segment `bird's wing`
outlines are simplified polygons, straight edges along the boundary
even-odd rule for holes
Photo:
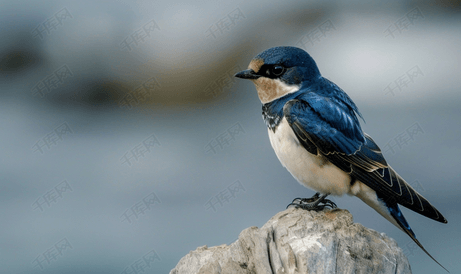
[[[443,223],[447,222],[441,213],[399,176],[386,162],[379,148],[370,136],[363,134],[357,119],[352,109],[333,100],[313,93],[309,93],[299,99],[294,99],[287,102],[284,107],[284,115],[303,147],[313,154],[321,154],[338,167],[349,174],[354,178],[359,180],[380,194],[389,203],[396,202],[420,214]]]

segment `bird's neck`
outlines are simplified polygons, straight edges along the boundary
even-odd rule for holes
[[[283,118],[283,108],[286,103],[287,102],[295,98],[299,95],[297,91],[296,93],[294,93],[288,94],[282,97],[267,103],[263,104],[262,109],[262,115],[267,127],[273,131],[274,132],[276,131],[277,127],[280,123]]]

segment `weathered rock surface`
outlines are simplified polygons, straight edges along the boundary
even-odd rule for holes
[[[262,228],[253,227],[247,228],[241,232],[237,241],[228,246],[224,245],[212,247],[202,246],[191,252],[182,258],[170,274],[188,274],[197,273],[204,274],[221,273],[225,274],[274,273],[390,273],[411,273],[409,262],[394,240],[383,234],[353,222],[352,215],[346,210],[337,209],[333,210],[324,210],[319,212],[290,208],[275,215]]]

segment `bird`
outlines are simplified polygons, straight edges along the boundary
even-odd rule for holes
[[[382,152],[371,136],[363,132],[358,117],[365,121],[357,106],[352,100],[339,86],[322,76],[314,59],[305,50],[295,47],[281,46],[268,49],[255,56],[251,61],[247,69],[236,73],[234,77],[251,80],[254,84],[259,98],[262,104],[262,115],[268,130],[269,140],[280,162],[300,184],[317,192],[312,198],[296,198],[290,205],[309,210],[319,210],[327,206],[335,208],[336,204],[325,198],[329,195],[341,196],[345,194],[356,196],[405,233],[431,258],[448,272],[421,244],[399,208],[399,204],[426,217],[447,224],[446,218],[425,198],[408,184],[386,161]]]

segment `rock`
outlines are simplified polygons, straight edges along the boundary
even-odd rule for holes
[[[346,210],[337,209],[331,210],[326,209],[320,212],[290,208],[273,216],[262,228],[252,227],[246,229],[241,232],[237,241],[228,246],[224,244],[219,246],[212,247],[202,246],[191,252],[181,259],[170,274],[190,274],[194,273],[207,274],[221,273],[225,274],[274,273],[390,273],[411,273],[409,262],[394,240],[388,237],[383,233],[379,233],[360,224],[353,223],[352,215]]]

